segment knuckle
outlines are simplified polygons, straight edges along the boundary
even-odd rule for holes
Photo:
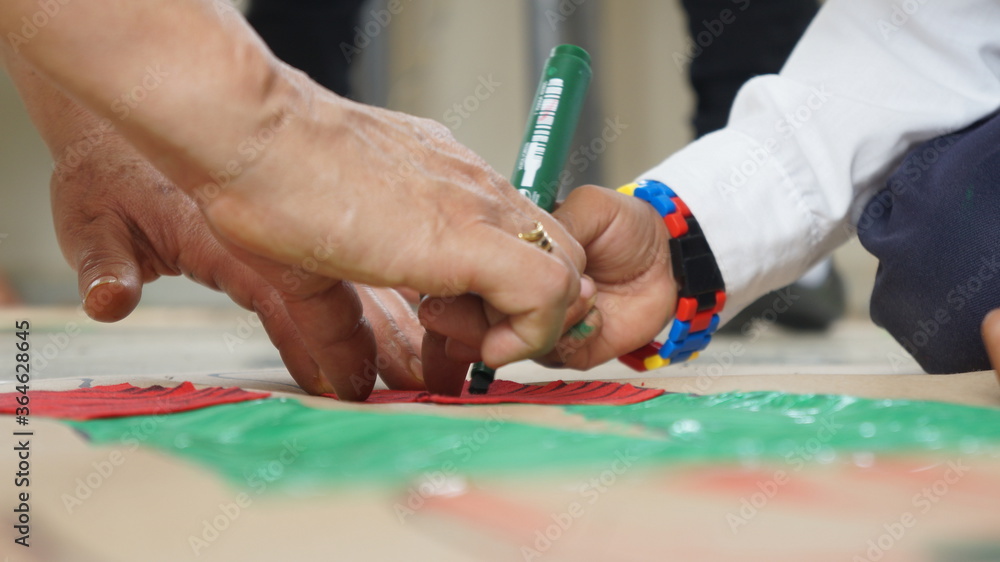
[[[447,126],[433,119],[427,118],[417,118],[416,125],[423,130],[424,134],[438,142],[455,142],[452,132]]]
[[[554,296],[558,296],[560,300],[574,300],[579,293],[579,277],[576,271],[567,264],[560,261],[553,265],[547,276],[547,281],[550,291]]]

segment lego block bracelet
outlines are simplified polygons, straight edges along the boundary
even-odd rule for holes
[[[667,339],[661,344],[652,342],[618,359],[636,371],[650,370],[696,358],[699,352],[707,347],[719,324],[719,312],[723,309],[726,299],[724,282],[714,257],[700,226],[687,207],[673,191],[661,182],[644,180],[618,188],[619,192],[645,200],[653,206],[661,216],[671,235],[669,242],[673,273],[678,286],[678,299],[675,316],[672,322]]]

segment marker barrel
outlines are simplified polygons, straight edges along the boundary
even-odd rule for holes
[[[516,166],[510,180],[513,186],[538,206],[550,213],[554,208],[560,187],[562,174],[592,76],[589,53],[577,46],[564,44],[554,48],[544,67],[529,115]],[[495,370],[480,362],[472,366],[469,392],[475,394],[485,394],[495,375]]]
[[[554,208],[559,190],[561,177],[592,76],[589,54],[583,49],[574,45],[561,45],[554,48],[544,67],[527,122],[521,150],[510,182],[542,209],[551,212]]]

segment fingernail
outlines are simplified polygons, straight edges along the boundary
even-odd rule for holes
[[[414,378],[422,382],[424,379],[421,360],[415,356],[410,359],[409,364],[410,371]]]
[[[118,282],[117,278],[113,276],[102,276],[95,280],[89,285],[83,298],[83,303],[86,304],[87,300],[95,288],[101,285]]]
[[[597,293],[596,283],[588,276],[584,275],[581,278],[581,288],[580,290],[581,296],[589,301],[596,299]]]

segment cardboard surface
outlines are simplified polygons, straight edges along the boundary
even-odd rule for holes
[[[404,485],[318,488],[305,493],[280,493],[225,482],[208,470],[140,446],[92,446],[63,423],[38,418],[31,421],[30,549],[13,545],[18,490],[11,477],[16,468],[12,417],[1,417],[6,441],[0,461],[6,475],[0,482],[0,553],[9,561],[304,560],[412,559],[417,560],[726,560],[797,561],[808,560],[955,561],[976,549],[1000,551],[1000,459],[978,455],[900,455],[884,458],[857,457],[853,463],[792,465],[780,462],[751,466],[708,464],[666,466],[655,470],[634,468],[610,458],[606,469],[533,477],[454,478],[430,494],[421,493],[420,481]],[[166,374],[150,373],[144,357],[130,374],[113,356],[123,343],[98,327],[77,337],[48,362],[53,366],[32,382],[32,389],[66,389],[97,384],[174,385],[185,379],[204,386],[237,386],[297,398],[314,407],[416,412],[441,416],[488,417],[488,408],[445,407],[425,404],[356,405],[302,395],[282,369],[266,364],[262,369],[204,369],[170,373],[170,356],[178,356],[175,344],[193,333],[219,339],[233,327],[218,318],[196,319],[176,329],[161,318],[131,329],[131,339],[156,357]],[[758,362],[783,344],[764,341],[769,348],[730,369],[743,374],[713,376],[703,367],[691,367],[690,374],[628,379],[635,384],[682,392],[718,393],[733,390],[781,390],[799,393],[845,393],[859,396],[924,399],[1000,408],[1000,385],[992,372],[949,376],[865,374],[865,368],[887,351],[854,350],[864,356],[851,375],[789,373],[787,364]],[[504,411],[516,421],[594,432],[624,431],[621,427],[586,420],[555,407],[505,404]],[[33,336],[36,347],[65,332],[66,317],[44,313]],[[505,369],[504,377],[571,378],[572,373],[547,371],[525,364]],[[585,378],[624,378],[614,365],[587,373]],[[118,374],[93,375],[101,357],[120,368]],[[843,333],[840,338],[871,339]],[[245,341],[260,345],[255,334]]]

